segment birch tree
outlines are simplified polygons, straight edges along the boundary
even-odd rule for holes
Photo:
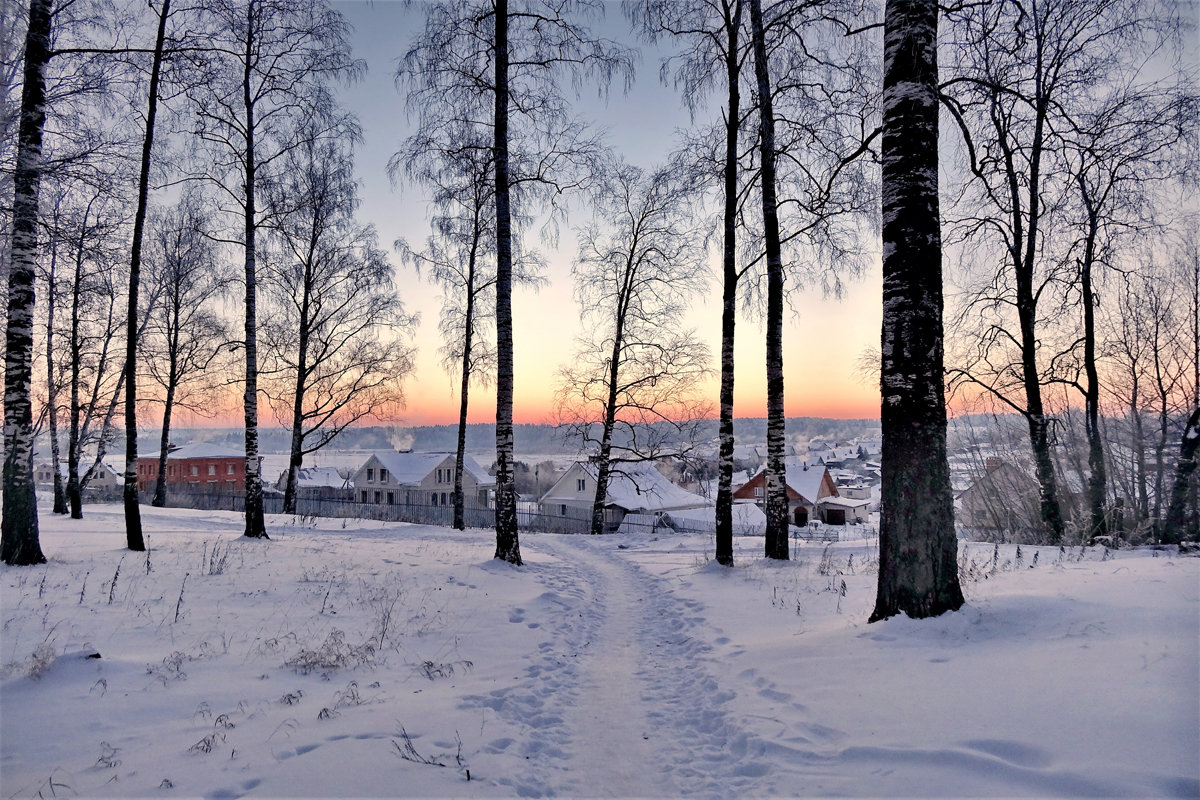
[[[281,422],[290,429],[289,464],[284,496],[284,513],[295,513],[299,473],[305,456],[329,444],[347,427],[368,416],[386,417],[403,405],[403,382],[412,369],[412,351],[408,343],[416,319],[407,314],[392,284],[392,267],[376,242],[375,230],[355,220],[358,198],[353,173],[353,125],[347,120],[328,133],[307,129],[281,162],[283,169],[267,193],[271,232],[277,246],[266,264],[269,321],[263,327],[270,369],[264,385]]]
[[[778,209],[776,170],[775,118],[761,0],[749,0],[759,113],[760,186],[767,279],[766,350],[767,392],[767,462],[765,474],[766,492],[766,518],[765,553],[768,558],[788,560],[788,501],[783,457],[785,433],[783,352],[782,344],[783,312],[783,268]]]
[[[421,98],[422,114],[445,119],[467,119],[492,128],[492,139],[496,222],[496,435],[497,439],[496,558],[520,565],[513,466],[513,384],[514,380],[512,298],[514,254],[513,196],[518,194],[518,206],[533,210],[543,203],[553,216],[564,193],[578,186],[588,175],[587,163],[598,149],[586,127],[574,119],[560,89],[564,83],[580,89],[584,80],[598,76],[602,92],[614,75],[632,78],[632,56],[626,48],[593,35],[581,21],[602,14],[603,4],[594,0],[518,0],[510,11],[509,1],[429,4],[426,9],[426,27],[405,57],[401,76]]]
[[[317,0],[216,0],[205,9],[212,27],[215,68],[209,80],[193,92],[198,135],[207,145],[212,161],[206,177],[223,195],[227,210],[239,220],[238,231],[229,235],[244,255],[244,333],[245,373],[243,403],[245,427],[245,536],[266,539],[258,440],[258,234],[265,222],[260,203],[260,181],[272,178],[285,154],[294,146],[301,122],[320,125],[332,109],[328,85],[335,80],[351,79],[361,72],[363,65],[350,57],[347,25],[340,14]]]
[[[710,410],[698,392],[708,373],[709,352],[694,332],[681,327],[690,299],[703,288],[704,266],[700,235],[677,178],[668,172],[649,174],[629,165],[615,164],[595,200],[597,222],[581,231],[579,253],[573,268],[577,296],[588,331],[570,365],[562,369],[556,401],[559,422],[587,446],[596,446],[597,483],[591,522],[591,534],[605,533],[605,508],[610,474],[625,464],[685,455],[696,440],[696,425]]]
[[[14,201],[12,217],[11,252],[8,275],[4,409],[3,503],[0,519],[0,549],[3,562],[12,565],[32,565],[46,562],[40,546],[32,464],[33,438],[32,383],[35,272],[37,253],[38,200],[42,167],[43,128],[45,120],[45,68],[50,56],[51,10],[50,0],[30,0],[24,57],[23,83],[14,178]]]
[[[219,390],[228,355],[232,333],[218,306],[234,282],[234,274],[218,255],[205,204],[198,191],[186,191],[179,202],[151,218],[145,282],[160,299],[153,305],[144,302],[138,313],[146,325],[144,334],[139,334],[143,356],[139,364],[157,391],[145,393],[140,399],[143,403],[162,406],[157,476],[151,504],[160,508],[166,504],[167,465],[174,415],[180,408],[208,416],[212,400]]]
[[[681,2],[674,0],[645,0],[625,6],[635,26],[653,41],[666,34],[684,45],[684,51],[663,64],[664,79],[668,69],[674,70],[675,81],[689,110],[694,116],[709,92],[723,84],[725,93],[719,132],[724,152],[712,170],[721,187],[721,283],[722,289],[721,354],[718,434],[719,438],[716,510],[715,559],[724,566],[733,565],[732,485],[734,443],[733,406],[735,382],[734,363],[738,284],[747,267],[738,264],[736,231],[741,195],[739,176],[739,141],[746,114],[741,105],[742,70],[748,54],[744,32],[744,3],[740,0]]]
[[[394,243],[403,260],[444,288],[439,324],[443,368],[458,379],[459,408],[454,471],[453,528],[465,530],[465,499],[462,485],[466,451],[466,435],[471,384],[486,384],[495,372],[495,351],[489,340],[488,316],[494,320],[495,267],[493,153],[486,130],[469,122],[444,125],[425,118],[426,128],[410,136],[388,164],[394,180],[400,174],[432,191],[431,205],[435,210],[425,248],[419,251],[402,239]],[[528,273],[514,274],[514,279],[535,280],[536,266]]]

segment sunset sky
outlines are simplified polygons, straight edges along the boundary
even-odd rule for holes
[[[354,27],[354,54],[368,62],[368,73],[362,81],[342,93],[342,100],[359,115],[366,136],[356,163],[362,186],[361,218],[377,226],[381,244],[387,247],[400,236],[419,246],[428,235],[428,211],[420,188],[390,185],[385,164],[410,129],[403,98],[394,85],[396,62],[424,21],[420,2],[408,8],[400,2],[337,2],[336,6]],[[786,411],[789,416],[878,417],[878,391],[854,371],[856,361],[867,348],[878,346],[881,317],[881,274],[877,256],[867,274],[847,281],[842,299],[824,298],[819,288],[789,297],[793,311],[785,320]],[[557,371],[570,360],[581,326],[569,270],[575,251],[574,227],[588,221],[588,209],[576,202],[556,248],[540,247],[547,259],[547,286],[540,291],[516,290],[514,297],[515,341],[515,421],[526,423],[550,422]],[[634,88],[627,96],[616,90],[605,104],[590,90],[576,102],[576,109],[608,132],[607,141],[630,162],[646,168],[661,163],[676,143],[675,130],[691,125],[676,93],[658,81],[660,52],[643,47]],[[416,371],[407,384],[408,404],[403,422],[410,425],[447,424],[457,422],[457,382],[440,367],[438,323],[440,290],[395,259],[398,283],[409,309],[421,313]],[[735,412],[738,417],[765,417],[765,330],[759,320],[740,317],[738,326]],[[697,298],[688,321],[710,345],[714,371],[710,395],[716,410],[721,307],[718,262],[713,256],[713,279],[706,295]],[[494,422],[494,388],[473,389],[470,418],[474,422]],[[618,3],[612,2],[605,21],[593,28],[627,43],[631,38]]]

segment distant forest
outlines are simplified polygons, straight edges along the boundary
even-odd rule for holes
[[[334,450],[379,450],[393,448],[452,452],[456,447],[457,425],[407,427],[393,426],[356,427],[343,432],[327,447]],[[817,437],[840,441],[879,434],[879,420],[852,420],[801,417],[786,419],[788,437],[807,441]],[[580,436],[568,434],[567,429],[543,424],[515,425],[515,441],[517,454],[574,454],[580,451]],[[245,447],[242,428],[175,429],[171,438],[176,446],[198,441],[229,445],[235,451]],[[467,451],[478,453],[490,452],[495,446],[495,426],[489,422],[467,426]],[[760,444],[766,441],[766,418],[761,418],[735,419],[735,435],[739,444]],[[260,453],[280,453],[288,451],[290,433],[285,429],[260,427]],[[139,453],[156,453],[160,434],[156,428],[144,432],[139,439]],[[717,442],[717,420],[711,420],[701,426],[701,441]],[[114,455],[122,451],[115,447]]]

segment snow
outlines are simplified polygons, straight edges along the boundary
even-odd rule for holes
[[[705,508],[693,509],[683,509],[671,511],[666,515],[675,529],[679,531],[703,533],[716,531],[716,510],[714,505]],[[733,532],[736,536],[763,535],[766,527],[766,516],[762,509],[755,503],[734,503],[731,509]]]
[[[763,560],[761,538],[735,538],[736,567],[712,564],[710,535],[580,536],[521,534],[524,568],[495,562],[493,533],[393,523],[267,517],[271,541],[246,541],[236,513],[142,507],[150,558],[123,550],[121,507],[89,505],[81,522],[41,512],[44,567],[1,567],[0,787],[5,797],[170,797],[923,796],[1194,796],[1200,793],[1200,561],[1171,551],[1031,548],[962,543],[966,608],[936,619],[865,624],[874,600],[876,541],[796,545],[790,563]]]
[[[309,488],[334,488],[341,489],[352,485],[348,478],[342,476],[339,470],[333,467],[303,467],[297,472],[297,486]],[[281,475],[280,481],[284,480],[285,475]]]
[[[183,445],[169,451],[168,460],[177,460],[203,458],[245,458],[245,449],[239,445],[225,444],[216,444],[205,442],[197,442]]]
[[[645,463],[627,464],[613,464],[609,476],[606,494],[606,505],[637,512],[652,512],[704,507],[710,505],[712,501],[684,489],[671,482],[651,464]],[[598,467],[594,463],[577,462],[594,480],[598,477]],[[560,483],[569,477],[569,473],[560,479]]]

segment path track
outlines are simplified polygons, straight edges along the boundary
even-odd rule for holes
[[[750,789],[766,768],[751,759],[750,737],[725,710],[734,693],[722,690],[705,666],[712,656],[695,629],[701,623],[700,604],[673,595],[668,582],[643,571],[621,555],[611,537],[538,537],[529,544],[557,557],[562,563],[540,574],[559,593],[565,580],[577,591],[580,631],[587,635],[575,667],[573,692],[561,698],[570,704],[563,709],[562,721],[569,747],[567,762],[573,796],[632,796],[725,795],[740,788]]]

